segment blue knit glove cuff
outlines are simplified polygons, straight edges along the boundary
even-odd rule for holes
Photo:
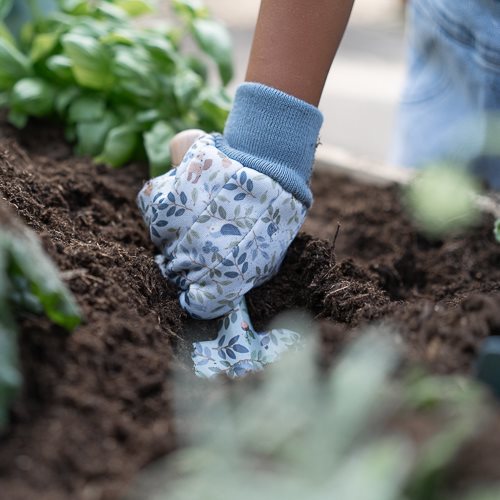
[[[297,98],[278,90],[259,83],[244,83],[238,87],[232,110],[227,121],[224,135],[215,135],[215,144],[217,148],[231,158],[250,168],[269,176],[308,207],[313,203],[309,184],[319,132],[323,121],[323,116],[317,108]]]

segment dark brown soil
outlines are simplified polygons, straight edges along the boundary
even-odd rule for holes
[[[0,195],[41,238],[45,248],[55,261],[85,314],[85,323],[70,335],[37,317],[22,317],[21,350],[25,379],[24,390],[13,409],[11,429],[0,440],[0,496],[10,500],[117,499],[136,473],[146,464],[176,447],[176,423],[172,415],[172,370],[190,371],[183,330],[194,328],[177,305],[175,292],[161,277],[152,260],[153,252],[135,205],[135,195],[148,174],[139,166],[113,171],[73,157],[56,130],[44,124],[34,124],[20,135],[4,125],[0,128]],[[249,294],[251,316],[260,327],[280,312],[291,309],[306,310],[320,322],[323,341],[323,361],[327,363],[349,338],[360,334],[362,325],[375,320],[395,326],[409,359],[423,363],[437,373],[469,372],[482,338],[500,333],[500,248],[492,237],[492,221],[488,217],[466,235],[432,242],[417,231],[403,213],[397,189],[368,186],[326,173],[317,173],[313,183],[316,200],[303,232],[291,247],[281,273],[269,283]],[[471,445],[478,458],[470,476],[481,477],[479,463],[489,464],[487,478],[500,478],[496,464],[500,443],[484,441]],[[342,226],[333,252],[332,242],[338,221]],[[467,467],[458,462],[461,479],[467,477]]]

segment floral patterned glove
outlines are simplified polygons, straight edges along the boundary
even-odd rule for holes
[[[205,319],[220,317],[238,308],[246,292],[269,279],[277,272],[289,245],[299,230],[312,200],[309,182],[322,116],[316,107],[281,91],[258,83],[245,83],[239,86],[223,135],[204,134],[188,149],[178,167],[164,175],[149,181],[138,194],[138,202],[152,239],[161,252],[157,259],[163,274],[179,288],[181,306],[195,317]]]
[[[236,308],[246,292],[272,277],[279,269],[288,247],[302,225],[306,212],[306,206],[270,177],[228,157],[216,147],[217,135],[204,135],[192,145],[177,168],[164,175],[147,182],[138,196],[138,203],[153,241],[162,253],[156,258],[163,274],[180,289],[180,305],[194,317],[209,319],[219,317]]]

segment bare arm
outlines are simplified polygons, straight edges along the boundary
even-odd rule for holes
[[[262,83],[283,91],[316,106],[318,105],[329,70],[345,30],[354,0],[262,0],[246,77],[247,81]]]

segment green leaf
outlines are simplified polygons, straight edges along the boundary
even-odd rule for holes
[[[0,39],[2,39],[11,45],[14,46],[16,45],[16,42],[11,32],[7,27],[4,22],[0,21]]]
[[[153,12],[153,8],[150,2],[146,0],[114,0],[114,4],[118,7],[124,10],[129,16],[134,17]]]
[[[101,42],[110,45],[119,44],[133,46],[136,42],[135,35],[132,30],[119,28],[99,38]]]
[[[89,36],[73,34],[65,34],[62,39],[65,54],[69,57],[72,63],[72,68],[75,79],[81,86],[99,90],[110,90],[114,84],[115,78],[111,71],[111,55],[108,47]]]
[[[182,17],[189,20],[192,20],[196,18],[205,18],[209,16],[209,12],[207,8],[204,3],[200,0],[173,0],[172,5],[175,12]]]
[[[208,69],[204,62],[198,58],[194,56],[187,56],[185,60],[187,66],[201,77],[203,81],[206,81],[208,77]]]
[[[56,46],[59,40],[59,33],[44,33],[36,35],[32,43],[31,48],[30,55],[30,59],[35,62],[39,60],[44,58],[50,54]]]
[[[106,164],[112,167],[120,167],[129,161],[132,157],[139,143],[139,136],[135,127],[128,125],[120,125],[120,126],[113,128],[109,133],[106,139],[103,152],[94,160],[98,162]]]
[[[500,243],[500,219],[498,219],[495,221],[494,230],[494,234],[497,242]]]
[[[122,122],[130,122],[135,121],[137,114],[137,108],[126,102],[121,103],[114,106],[114,110],[119,117]]]
[[[180,64],[180,58],[171,41],[165,37],[155,33],[147,33],[142,35],[138,38],[139,42],[151,55],[154,61],[161,64],[161,68],[159,68],[162,73],[169,73],[175,70],[176,66]]]
[[[111,3],[101,1],[101,2],[97,4],[96,11],[99,17],[108,20],[114,21],[119,23],[123,23],[127,22],[128,15],[124,10]]]
[[[198,95],[202,87],[203,82],[200,76],[192,70],[185,70],[176,74],[174,78],[174,94],[179,105],[184,108],[188,107],[193,99]]]
[[[7,424],[9,407],[21,385],[21,375],[19,369],[18,334],[12,309],[14,305],[23,310],[43,312],[55,323],[70,330],[76,327],[81,321],[80,313],[74,299],[60,279],[56,268],[44,252],[37,238],[30,232],[21,228],[14,233],[2,227],[0,231],[0,431]]]
[[[108,133],[119,124],[119,120],[115,114],[107,110],[100,119],[95,121],[76,123],[76,134],[78,142],[76,148],[76,153],[79,155],[90,156],[95,156],[102,152],[105,144]]]
[[[66,82],[74,81],[72,70],[72,65],[71,61],[67,56],[58,54],[52,56],[47,59],[46,64],[47,68],[59,79]]]
[[[93,7],[92,3],[87,0],[59,0],[60,7],[63,11],[76,16],[79,15],[86,15],[91,14],[95,7]]]
[[[155,72],[155,68],[148,53],[139,47],[130,48],[122,46],[117,49],[113,64],[113,71],[116,76],[117,84],[116,86],[139,103],[154,101],[159,95],[160,87]]]
[[[69,124],[65,127],[64,134],[65,140],[69,142],[73,142],[77,140],[76,133],[76,129],[75,125]]]
[[[13,0],[0,0],[0,20],[4,20],[7,16],[11,10],[13,5]]]
[[[10,105],[13,111],[19,112],[38,117],[44,116],[50,113],[53,109],[55,98],[55,90],[53,86],[40,78],[25,78],[18,81],[13,88],[10,97]]]
[[[0,38],[0,90],[5,90],[9,89],[20,79],[31,75],[31,66],[28,58],[17,49],[5,40]]]
[[[164,121],[158,121],[150,131],[144,134],[144,143],[146,151],[150,164],[150,176],[153,177],[160,175],[170,169],[171,165],[171,160],[169,144],[175,134],[175,130],[170,125]]]
[[[55,104],[55,108],[57,112],[61,115],[63,115],[68,107],[72,101],[78,97],[81,93],[80,89],[74,86],[70,86],[63,89],[59,91],[56,97]]]
[[[229,113],[231,103],[225,92],[220,89],[215,89],[205,88],[201,93],[195,104],[197,110],[200,115],[201,128],[205,130],[216,131],[222,131]]]
[[[231,40],[230,35],[227,29],[219,23],[213,20],[207,19],[194,19],[191,26],[193,35],[199,47],[215,61],[218,67],[220,76],[225,86],[232,78],[233,74]]]
[[[71,123],[90,121],[95,121],[100,119],[104,116],[106,105],[105,101],[102,97],[95,95],[82,95],[74,100],[69,107],[68,112],[68,119]]]
[[[144,111],[140,112],[136,115],[135,120],[139,125],[147,125],[149,129],[149,127],[154,123],[160,119],[160,113],[158,109],[151,109]]]
[[[45,255],[37,239],[27,232],[22,240],[12,239],[10,243],[10,255],[11,259],[9,270],[9,276],[24,276],[29,290],[38,300],[48,318],[57,324],[69,330],[75,328],[81,321],[80,313],[74,300],[65,286],[60,279],[57,270],[50,259]]]
[[[18,128],[21,129],[25,127],[28,121],[28,116],[24,113],[23,113],[17,111],[11,110],[9,113],[8,117],[8,121],[13,125]]]

